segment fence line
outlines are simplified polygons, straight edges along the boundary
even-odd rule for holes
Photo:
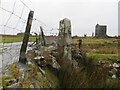
[[[14,38],[15,32],[21,32],[26,29],[24,28],[25,24],[26,26],[27,20],[23,18],[24,12],[26,7],[27,8],[29,12],[31,9],[30,7],[21,0],[19,0],[22,3],[23,6],[22,7],[21,13],[18,16],[16,12],[15,14],[15,6],[17,5],[17,1],[19,1],[17,0],[15,0],[13,5],[12,7],[12,11],[9,10],[4,8],[0,5],[0,9],[5,12],[9,13],[9,15],[5,23],[4,24],[0,24],[0,26],[4,32],[3,33],[4,35],[8,35],[7,34],[7,30],[9,30],[10,33],[8,33],[9,34],[12,34],[10,38],[6,38],[5,36],[1,37],[4,39],[2,39],[2,43],[3,43],[0,48],[2,48],[2,54],[1,53],[0,55],[2,55],[2,65],[4,66],[5,64],[5,66],[9,64],[14,63],[16,61],[18,61],[20,48],[21,44],[21,42],[15,43],[13,42],[18,39],[20,39],[15,37]],[[59,30],[58,28],[54,28],[46,24],[40,20],[36,18],[34,18],[33,21],[32,25],[31,29],[32,27],[32,32],[35,32],[40,33],[40,26],[44,27],[43,28],[43,31],[45,35],[57,35]],[[10,25],[10,21],[12,21],[12,16],[14,16],[18,19],[15,23],[15,25],[10,26],[9,23]],[[5,43],[5,41],[10,39],[11,37],[12,39],[11,43]],[[20,25],[20,27],[17,26],[21,23],[23,25]],[[0,0],[0,2],[1,4],[1,0]]]
[[[22,26],[22,29],[19,29],[17,28],[19,23],[21,23],[25,25],[27,20],[26,20],[22,17],[23,15],[24,10],[26,6],[27,5],[23,4],[22,10],[20,14],[20,16],[18,16],[15,12],[15,8],[17,0],[15,0],[13,6],[12,11],[6,9],[0,6],[0,9],[4,11],[5,12],[9,13],[10,15],[6,21],[5,24],[1,25],[0,26],[3,28],[4,32],[3,34],[5,35],[6,33],[6,28],[7,28],[13,32],[16,30],[17,31],[24,31],[22,30],[23,28]],[[5,43],[5,37],[3,40],[3,43],[2,47],[3,45],[2,54],[2,63],[3,67],[7,65],[16,62],[14,61],[18,61],[19,56],[19,52],[20,46],[22,44],[18,45],[16,44],[15,46],[14,43],[11,42],[10,44],[5,44],[4,41]],[[10,26],[7,25],[9,24],[12,17],[13,16],[14,16],[19,19],[17,20],[16,25]],[[12,36],[12,41],[14,41],[14,39],[18,39],[13,37]],[[7,48],[6,50],[4,49]],[[8,39],[7,37],[6,39]],[[8,45],[8,47],[6,46]]]

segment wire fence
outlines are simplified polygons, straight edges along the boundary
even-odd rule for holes
[[[18,61],[19,57],[20,50],[22,42],[24,31],[25,33],[25,30],[27,22],[28,15],[31,9],[28,5],[21,0],[11,0],[7,1],[3,0],[0,0],[0,11],[1,15],[0,18],[1,16],[0,29],[0,56],[1,60],[0,65],[1,63],[0,67],[1,66],[0,68],[5,67],[7,65]],[[36,18],[33,18],[31,30],[31,33],[35,33],[33,32],[40,34],[40,26],[42,26],[44,34],[48,36],[56,36],[58,35],[58,31],[60,31],[56,28],[53,28],[47,25],[43,22],[40,20]]]

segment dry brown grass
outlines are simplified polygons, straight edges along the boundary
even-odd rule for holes
[[[83,59],[82,57],[82,61],[81,59],[79,63],[79,68],[77,68],[73,67],[70,61],[64,60],[63,59],[62,67],[61,69],[59,78],[60,78],[62,85],[62,87],[67,88],[100,88],[105,87],[107,78],[108,78],[108,74],[109,68],[104,65],[102,66],[97,66],[93,59],[91,58],[84,57]]]

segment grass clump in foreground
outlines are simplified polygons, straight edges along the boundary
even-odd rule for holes
[[[63,65],[61,66],[62,68],[60,72],[60,73],[59,77],[61,81],[62,87],[67,88],[120,88],[119,84],[120,82],[120,80],[118,79],[112,79],[109,75],[109,69],[108,65],[104,64],[102,65],[98,65],[95,63],[96,61],[95,59],[90,57],[85,56],[79,60],[78,64],[79,68],[73,67],[74,66],[70,63],[71,62],[67,60],[63,60]]]
[[[1,86],[5,87],[3,88],[7,88],[7,87],[12,85],[12,83],[7,82],[11,79],[16,79],[17,81],[17,78],[19,83],[20,81],[20,88],[30,88],[31,86],[35,88],[58,88],[59,86],[59,81],[56,75],[53,75],[55,74],[48,69],[50,68],[45,67],[44,70],[45,73],[43,74],[38,68],[38,67],[32,64],[27,65],[30,69],[29,71],[25,72],[20,72],[18,67],[16,67],[16,64],[12,64],[6,67],[9,69],[9,75],[5,76],[2,76],[1,78],[2,82],[0,82]],[[22,78],[22,73],[24,73],[24,78]]]
[[[38,88],[58,88],[59,86],[59,81],[57,77],[47,68],[45,68],[45,74],[43,75],[42,73],[38,72],[37,73],[37,74],[33,76],[34,83],[38,86],[40,87]]]
[[[12,76],[2,76],[2,87],[6,88],[8,86],[12,84],[7,81],[5,80],[14,79],[14,77]]]

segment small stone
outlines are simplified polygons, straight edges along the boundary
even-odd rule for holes
[[[33,59],[37,60],[41,60],[40,59],[45,57],[42,56],[38,56]]]
[[[39,70],[43,73],[41,74],[45,75],[45,71],[43,70],[39,67]]]
[[[30,88],[34,88],[34,86],[32,85],[30,85]]]
[[[116,62],[115,64],[114,62],[113,67],[119,67],[119,66]]]
[[[112,78],[116,78],[116,75],[113,75]]]

